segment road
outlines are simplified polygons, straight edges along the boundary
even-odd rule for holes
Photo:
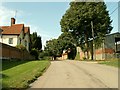
[[[105,65],[98,64],[90,62],[80,61],[67,60],[65,61],[52,61],[50,66],[46,72],[33,83],[30,85],[32,89],[33,88],[118,88],[118,70],[117,68]]]

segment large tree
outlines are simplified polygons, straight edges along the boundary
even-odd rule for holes
[[[102,39],[106,34],[110,33],[112,29],[111,24],[112,21],[110,19],[109,14],[107,10],[107,8],[104,2],[71,2],[70,5],[70,7],[63,16],[60,22],[62,30],[62,32],[71,32],[73,37],[76,39],[78,45],[80,45],[80,43],[85,43],[86,50],[87,54],[87,58],[89,58],[88,52],[89,48],[88,49],[89,45],[88,41],[92,39],[94,39],[93,36],[94,33],[94,37],[97,38]],[[92,31],[93,28],[93,33]]]
[[[62,49],[63,50],[61,51],[70,49],[70,52],[68,54],[68,59],[74,59],[76,55],[76,46],[74,38],[73,38],[71,33],[69,32],[65,32],[61,34],[58,38],[59,42],[60,40],[60,45]]]
[[[72,51],[68,53],[68,59],[74,59],[76,54],[76,48],[74,44],[74,40],[71,34],[72,33],[66,32],[64,33],[63,33],[57,38],[59,39],[53,39],[46,42],[45,52],[46,52],[48,56],[52,56],[55,60],[57,56],[61,56],[63,52],[63,50],[68,50],[69,49]]]
[[[60,56],[61,52],[60,48],[60,44],[58,40],[56,39],[51,39],[53,40],[46,41],[45,52],[46,52],[48,56],[52,56],[55,60],[57,56]]]
[[[30,34],[30,54],[34,56],[35,56],[36,60],[37,60],[40,52],[42,48],[42,44],[41,37],[37,35],[37,32],[32,32],[34,33]]]

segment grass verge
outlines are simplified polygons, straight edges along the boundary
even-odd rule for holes
[[[8,61],[4,62],[3,63],[2,78],[2,84],[3,88],[28,88],[29,84],[36,80],[41,74],[42,76],[42,74],[50,64],[50,61],[45,60],[43,61],[27,61],[29,62],[23,61],[15,61],[9,62],[11,61],[7,62]]]
[[[118,59],[114,59],[110,60],[100,61],[97,62],[100,64],[111,65],[109,66],[119,67],[120,69],[120,60]]]

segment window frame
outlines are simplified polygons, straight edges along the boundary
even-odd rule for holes
[[[13,38],[9,38],[8,44],[9,42],[9,44],[13,44]]]

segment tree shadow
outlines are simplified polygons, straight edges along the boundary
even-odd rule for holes
[[[30,61],[13,61],[7,60],[3,61],[2,59],[2,71],[7,70],[5,69],[10,69],[11,68],[19,65],[22,64],[29,62]]]
[[[8,78],[8,76],[4,74],[0,74],[1,77],[2,75],[2,78]]]

